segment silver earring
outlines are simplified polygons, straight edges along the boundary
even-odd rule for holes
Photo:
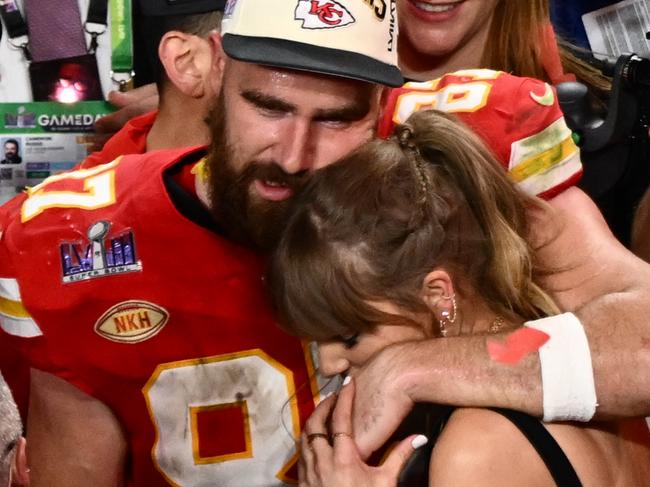
[[[457,316],[457,304],[455,299],[455,295],[450,296],[442,296],[442,299],[451,300],[452,306],[452,313],[448,310],[443,310],[441,313],[441,318],[439,321],[440,331],[441,337],[446,337],[448,333],[448,329],[447,326],[455,323]]]

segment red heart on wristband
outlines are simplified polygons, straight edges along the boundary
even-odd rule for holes
[[[516,364],[529,354],[536,351],[550,339],[549,335],[534,328],[522,327],[507,337],[505,343],[498,342],[494,340],[487,340],[487,346],[488,352],[492,360],[502,363],[512,365]]]

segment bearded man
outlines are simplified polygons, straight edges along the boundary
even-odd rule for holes
[[[22,351],[32,366],[28,427],[33,486],[164,486],[173,485],[284,486],[295,480],[296,444],[301,426],[320,397],[309,348],[276,328],[263,283],[264,258],[259,254],[276,240],[287,204],[312,171],[335,161],[373,136],[379,112],[381,84],[399,86],[403,80],[397,68],[393,26],[389,16],[380,20],[366,3],[348,0],[326,8],[311,8],[314,2],[289,0],[239,0],[226,6],[222,34],[210,32],[212,90],[219,95],[211,126],[212,147],[163,151],[121,157],[102,165],[52,177],[4,207],[0,215],[3,237],[0,249],[3,345]]]

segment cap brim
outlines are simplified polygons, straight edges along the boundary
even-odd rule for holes
[[[262,37],[245,36],[227,33],[223,37],[222,44],[225,52],[231,57],[237,60],[270,66],[300,70],[349,78],[396,87],[404,84],[404,79],[398,68],[364,55],[342,50],[322,47],[290,40]]]
[[[159,16],[189,15],[206,13],[214,11],[223,11],[225,6],[225,0],[201,0],[187,1],[153,0],[139,0],[141,13],[145,16],[157,17]]]

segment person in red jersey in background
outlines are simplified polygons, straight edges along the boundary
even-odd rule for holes
[[[404,123],[412,113],[420,110],[433,109],[455,114],[486,142],[501,162],[512,180],[516,182],[525,193],[549,199],[576,183],[582,174],[582,166],[579,150],[572,138],[572,132],[567,126],[554,91],[550,85],[534,79],[514,76],[503,72],[484,69],[458,71],[429,82],[410,82],[401,87],[390,91],[382,107],[382,116],[379,121],[378,134],[383,139],[391,135],[396,124]]]
[[[210,41],[210,37],[219,32],[225,0],[200,0],[170,3],[163,0],[139,0],[143,21],[141,26],[147,44],[145,50],[152,65],[157,89],[145,88],[136,93],[160,92],[158,110],[141,114],[130,120],[106,142],[102,150],[88,156],[79,167],[86,168],[111,161],[120,155],[142,153],[151,150],[202,145],[209,142],[209,128],[205,120],[217,94],[211,80],[215,78]],[[120,95],[128,98],[136,96],[128,92]]]
[[[211,120],[212,147],[161,151],[120,157],[106,164],[53,176],[0,210],[0,294],[3,306],[0,322],[4,339],[11,339],[32,364],[28,436],[33,486],[166,486],[173,485],[284,486],[295,480],[296,445],[300,429],[318,399],[320,388],[308,348],[276,327],[263,284],[264,251],[276,240],[288,204],[312,171],[335,161],[372,137],[379,114],[380,84],[399,86],[404,82],[396,66],[395,29],[388,18],[380,22],[364,2],[341,1],[336,9],[313,9],[309,1],[237,0],[225,11],[224,35],[211,34],[211,90],[218,94]]]

